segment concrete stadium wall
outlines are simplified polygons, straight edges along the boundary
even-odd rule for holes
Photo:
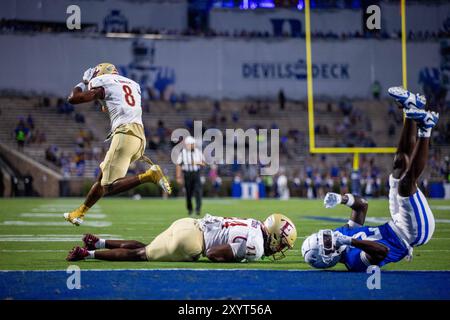
[[[12,195],[12,190],[11,186],[12,180],[11,182],[11,177],[6,170],[4,170],[2,169],[1,171],[2,175],[1,173],[3,187],[2,194],[1,192],[0,196],[4,197],[8,197]]]
[[[43,34],[31,36],[21,35],[0,35],[2,46],[0,68],[4,76],[0,78],[0,90],[43,92],[65,97],[68,90],[79,82],[85,69],[100,61],[109,61],[115,63],[122,74],[139,82],[144,96],[150,90],[165,95],[171,92],[186,93],[192,96],[216,98],[276,97],[281,87],[289,99],[304,99],[307,95],[305,49],[304,39],[249,40],[245,39],[208,38],[170,40],[130,39],[118,39],[98,37],[82,38],[66,34],[62,35]],[[383,89],[402,83],[401,44],[399,39],[381,41],[358,39],[345,41],[313,41],[312,48],[313,58],[314,96],[366,98],[371,96],[371,85],[375,80],[379,81]],[[447,55],[441,55],[450,45],[433,41],[429,42],[413,42],[408,44],[408,89],[421,92],[423,79],[438,81],[448,74]],[[135,52],[147,52],[144,56]]]
[[[30,174],[33,178],[33,188],[40,196],[47,197],[60,197],[60,182],[63,176],[55,172],[34,160],[4,144],[0,143],[0,153],[4,159],[5,159],[18,170],[22,174]]]

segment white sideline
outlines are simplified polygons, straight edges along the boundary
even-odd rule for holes
[[[315,273],[324,272],[323,270],[314,270],[292,269],[286,270],[264,269],[258,269],[254,268],[250,269],[245,268],[217,269],[193,268],[151,268],[153,269],[145,268],[137,268],[135,269],[81,269],[81,271],[93,271],[97,272],[110,271],[144,271],[148,272],[157,271],[197,271],[202,272],[221,271],[260,271],[283,272],[313,272]],[[403,272],[410,273],[414,272],[427,273],[446,273],[450,272],[450,270],[382,270],[383,273],[394,273]],[[51,270],[0,270],[0,273],[21,272],[66,272],[66,269],[55,269]],[[340,270],[327,270],[326,272],[333,272],[338,273],[347,274],[347,272]]]
[[[30,213],[26,212],[24,213],[20,213],[19,216],[22,217],[29,217],[34,218],[32,217],[41,218],[60,218],[62,217],[62,213],[51,213],[47,212],[37,213]],[[89,217],[91,218],[102,219],[106,218],[106,214],[100,213],[89,213]]]
[[[0,224],[1,225],[27,226],[59,226],[72,227],[73,229],[73,225],[69,223],[64,221],[60,222],[42,222],[22,221],[18,221],[12,220],[14,221],[5,221]],[[103,221],[85,221],[82,226],[97,227],[108,227],[112,225],[112,223],[111,222]]]

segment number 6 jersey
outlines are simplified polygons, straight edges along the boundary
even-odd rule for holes
[[[88,89],[103,87],[105,94],[105,98],[101,101],[104,106],[105,104],[108,111],[111,123],[111,133],[119,126],[124,124],[135,123],[142,125],[141,90],[139,84],[132,80],[117,74],[105,74],[91,79],[88,85]]]

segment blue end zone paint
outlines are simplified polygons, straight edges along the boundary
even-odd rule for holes
[[[381,272],[381,290],[368,290],[366,284],[368,275],[363,273],[354,273],[334,271],[285,271],[263,270],[199,270],[137,270],[81,271],[81,290],[67,290],[66,282],[69,275],[64,271],[12,271],[0,272],[0,299],[7,299],[256,299],[283,299],[287,300],[296,299],[441,299],[450,300],[450,271],[440,272],[409,272],[393,271]]]

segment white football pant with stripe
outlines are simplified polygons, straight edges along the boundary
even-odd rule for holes
[[[390,188],[389,195],[389,208],[395,226],[401,231],[403,239],[412,246],[419,246],[427,243],[431,238],[435,229],[435,222],[433,214],[423,193],[417,187],[417,191],[412,195],[408,197],[403,197],[398,194],[398,186],[399,180],[394,178],[390,174],[389,181]]]

